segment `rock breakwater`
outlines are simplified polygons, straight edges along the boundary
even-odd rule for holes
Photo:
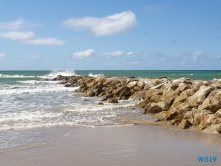
[[[144,109],[144,114],[153,114],[156,118],[157,121],[165,121],[170,124],[178,126],[184,129],[192,127],[207,133],[221,133],[221,79],[214,79],[211,81],[195,80],[186,78],[172,79],[164,77],[156,79],[148,78],[142,78],[126,77],[122,78],[114,77],[110,77],[68,76],[63,76],[59,75],[52,80],[60,80],[67,87],[79,87],[76,92],[81,92],[86,97],[91,97],[96,96],[101,98],[101,102],[97,103],[102,105],[102,102],[118,103],[118,100],[124,100],[131,99],[139,101],[137,107]]]

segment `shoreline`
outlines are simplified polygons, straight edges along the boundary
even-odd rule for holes
[[[77,132],[77,128],[69,135],[52,143],[40,147],[28,148],[21,150],[4,152],[0,154],[1,164],[7,166],[30,166],[28,165],[37,166],[44,166],[51,165],[58,166],[63,165],[67,166],[72,165],[85,166],[89,165],[104,166],[119,165],[121,166],[126,165],[130,166],[137,165],[166,165],[164,166],[177,165],[184,166],[186,165],[193,166],[205,164],[198,161],[198,156],[212,156],[217,158],[217,162],[210,162],[206,164],[219,165],[221,164],[221,148],[220,135],[214,135],[191,131],[190,130],[172,129],[163,125],[159,126],[149,125],[132,125],[134,126],[102,127],[91,127]]]
[[[221,79],[214,79],[211,81],[196,80],[188,78],[173,79],[171,78],[163,77],[155,79],[151,78],[119,77],[108,77],[100,76],[96,77],[84,76],[65,76],[59,75],[52,80],[60,81],[66,87],[80,87],[75,91],[82,93],[86,97],[93,97],[95,96],[101,98],[101,102],[97,105],[103,105],[103,102],[112,103],[118,103],[118,100],[125,100],[130,99],[139,101],[137,107],[144,109],[144,114],[149,114],[156,118],[156,121],[161,121],[174,126],[177,126],[183,129],[193,128],[208,133],[221,133]]]

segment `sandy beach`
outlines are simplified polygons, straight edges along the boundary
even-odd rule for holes
[[[103,127],[84,128],[80,127],[73,128],[71,133],[43,146],[5,152],[0,153],[0,157],[1,165],[8,166],[46,166],[50,165],[57,166],[71,166],[75,165],[80,166],[108,166],[117,165],[121,166],[125,165],[129,166],[140,165],[142,166],[147,165],[162,165],[166,166],[173,165],[188,166],[205,165],[221,165],[221,135],[207,134],[189,130],[182,130],[174,128],[173,129],[167,126],[141,125],[135,125],[133,126]],[[202,156],[214,157],[218,158],[216,162],[199,162],[197,157],[204,157]]]

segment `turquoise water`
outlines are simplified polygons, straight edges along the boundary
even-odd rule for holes
[[[30,79],[31,76],[33,80],[40,80],[41,77],[51,75],[51,77],[56,76],[56,74],[64,74],[75,75],[73,74],[85,76],[92,75],[90,76],[102,75],[106,76],[123,77],[129,77],[133,76],[136,77],[157,78],[163,77],[174,78],[181,78],[181,77],[197,79],[204,80],[211,80],[214,78],[221,78],[221,70],[74,70],[76,71],[71,70],[67,70],[65,71],[0,71],[0,82],[7,82],[9,81],[13,83],[14,81],[19,80],[26,80]],[[14,79],[11,77],[10,76],[14,76]],[[17,75],[18,77],[15,76]]]
[[[79,75],[83,75],[85,76],[90,74],[90,73],[94,75],[101,74],[105,75],[103,76],[108,76],[127,77],[133,76],[136,77],[157,78],[163,77],[174,78],[181,78],[181,77],[197,79],[202,80],[211,80],[214,78],[221,78],[221,70],[97,70],[91,71],[93,70],[88,71],[87,70],[83,71],[74,71]]]
[[[221,70],[74,70],[76,71],[71,70],[67,70],[65,71],[0,71],[0,79],[1,83],[6,81],[7,82],[9,81],[9,77],[11,82],[18,80],[16,79],[22,80],[26,80],[30,78],[31,77],[35,80],[39,80],[39,77],[51,75],[52,76],[56,76],[57,73],[75,75],[73,74],[85,76],[91,75],[92,76],[101,75],[115,77],[133,77],[131,76],[138,77],[157,78],[161,77],[176,78],[181,78],[181,77],[197,79],[204,80],[211,80],[214,78],[221,78]],[[11,77],[10,76],[14,76],[14,79]],[[27,76],[28,77],[23,77],[23,76]],[[15,76],[17,75],[18,77]]]

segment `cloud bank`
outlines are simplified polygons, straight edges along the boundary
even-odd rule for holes
[[[92,31],[95,36],[109,36],[120,33],[127,32],[131,29],[136,26],[136,17],[134,13],[130,11],[128,11],[126,12],[118,13],[104,17],[100,18],[93,17],[73,18],[63,21],[63,26],[67,28],[72,28],[75,30],[86,30],[88,29]]]
[[[35,36],[33,32],[29,31],[11,31],[9,32],[1,32],[0,34],[0,38],[3,38],[13,40],[24,40],[32,38]]]
[[[104,56],[113,57],[117,57],[123,55],[123,52],[121,51],[114,51],[116,52],[105,53]]]
[[[39,26],[42,24],[35,23],[31,23],[27,21],[25,21],[22,19],[17,19],[19,20],[8,22],[0,22],[0,29],[3,30],[19,30],[19,29],[27,27],[32,27]]]
[[[89,57],[93,54],[94,50],[95,49],[89,49],[85,51],[80,51],[73,54],[73,58],[81,59]]]
[[[59,40],[55,38],[35,38],[35,34],[31,31],[12,31],[8,32],[0,32],[0,38],[3,38],[11,40],[18,40],[22,42],[20,43],[26,44],[39,45],[43,45],[58,46],[66,44],[66,42],[61,40]]]
[[[67,43],[61,40],[55,39],[57,38],[37,38],[39,39],[26,40],[21,43],[25,44],[40,45],[49,45],[54,46],[52,45],[56,46],[63,45]]]
[[[0,22],[0,30],[5,30],[1,32],[0,33],[0,38],[2,38],[12,40],[17,40],[21,42],[23,44],[42,45],[58,46],[66,44],[66,42],[55,38],[36,38],[34,32],[30,31],[21,31],[18,29],[24,28],[38,26],[42,24],[36,24],[25,21],[22,19],[17,19],[19,20],[8,22]]]

